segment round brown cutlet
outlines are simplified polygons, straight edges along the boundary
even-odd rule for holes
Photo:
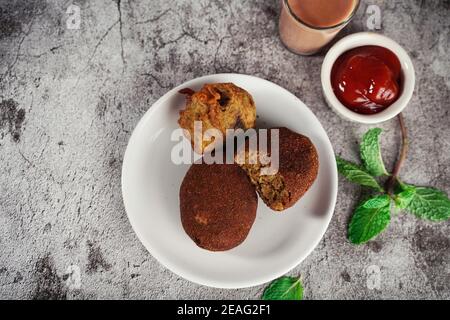
[[[273,210],[280,211],[287,209],[296,203],[312,185],[318,174],[319,162],[318,155],[316,149],[308,137],[302,135],[292,131],[285,127],[268,129],[268,140],[267,153],[271,157],[271,130],[279,129],[279,166],[278,171],[273,175],[265,175],[261,174],[261,167],[268,167],[268,165],[261,165],[260,158],[256,164],[252,164],[247,161],[250,159],[246,158],[246,163],[239,162],[241,166],[247,173],[251,181],[255,186],[263,201]],[[254,150],[248,150],[249,146],[247,142],[245,153],[246,157],[250,154],[255,154]],[[256,154],[262,156],[259,149]]]
[[[283,127],[279,128],[279,173],[284,178],[285,186],[290,195],[289,200],[284,206],[284,209],[288,208],[295,204],[305,193],[312,185],[318,175],[319,161],[317,151],[315,147],[309,138],[305,136],[292,131],[287,128]]]
[[[228,250],[242,243],[247,236],[256,216],[257,202],[257,196],[254,188],[244,171],[236,164],[202,164],[192,164],[184,178],[180,188],[180,203],[181,221],[184,229],[191,239],[200,247],[212,251],[219,251]]]

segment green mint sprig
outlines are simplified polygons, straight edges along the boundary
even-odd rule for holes
[[[303,300],[303,286],[300,278],[284,276],[273,281],[265,290],[262,296],[262,300]]]
[[[379,136],[382,131],[380,128],[374,128],[374,129],[367,131],[362,140],[360,147],[360,155],[366,169],[369,174],[376,177],[386,175],[389,173],[386,170],[382,159],[380,146],[379,141]]]
[[[355,210],[348,227],[348,239],[355,244],[362,244],[374,238],[386,229],[390,222],[392,210],[396,208],[413,214],[419,218],[434,221],[441,221],[450,219],[450,200],[445,193],[434,188],[415,186],[401,182],[398,177],[401,165],[405,159],[408,145],[406,130],[401,113],[399,118],[403,141],[399,159],[392,174],[387,173],[382,159],[380,150],[379,137],[382,131],[380,128],[371,129],[364,134],[360,147],[360,155],[363,163],[362,167],[336,156],[338,172],[350,181],[375,190],[377,194],[360,203]],[[385,187],[381,187],[377,179],[381,176],[388,176]]]

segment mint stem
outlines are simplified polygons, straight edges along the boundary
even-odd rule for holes
[[[407,130],[402,113],[399,113],[398,118],[401,131],[402,140],[400,152],[398,159],[393,170],[392,174],[387,181],[385,187],[388,194],[392,196],[393,192],[394,185],[398,177],[401,168],[406,158],[409,143],[408,138]]]

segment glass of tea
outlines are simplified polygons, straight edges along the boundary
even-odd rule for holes
[[[356,12],[359,6],[360,0],[282,0],[281,11],[279,25],[279,31],[281,40],[288,49],[295,53],[303,55],[310,55],[316,53],[333,39],[336,35],[352,18]]]

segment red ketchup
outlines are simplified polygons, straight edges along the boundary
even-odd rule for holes
[[[362,46],[350,50],[342,54],[336,61],[333,66],[331,74],[331,81],[334,93],[341,103],[349,109],[360,114],[372,114],[377,113],[385,109],[397,100],[400,93],[400,75],[401,69],[400,62],[396,55],[391,51],[383,47],[377,46]]]

